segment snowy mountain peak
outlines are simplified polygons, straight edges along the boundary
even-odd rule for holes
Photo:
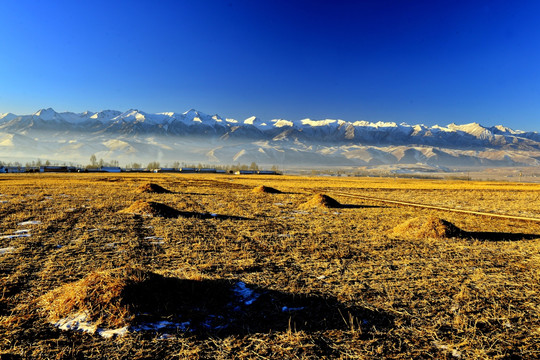
[[[255,125],[262,122],[262,120],[255,116],[250,116],[252,117],[249,117],[244,120],[244,124],[253,125]]]
[[[270,122],[272,122],[274,127],[278,128],[285,127],[294,127],[294,123],[292,121],[281,119],[275,119]]]
[[[264,121],[254,116],[239,121],[217,115],[208,115],[193,109],[180,113],[171,112],[147,113],[134,108],[126,111],[105,110],[98,112],[86,111],[82,113],[64,112],[59,113],[48,107],[33,114],[19,116],[9,113],[0,115],[0,144],[3,156],[49,157],[55,159],[83,161],[93,154],[100,157],[125,161],[165,159],[176,162],[182,153],[185,161],[219,161],[224,163],[241,161],[273,164],[281,162],[303,164],[310,161],[315,165],[328,164],[363,165],[424,163],[448,166],[463,165],[469,166],[527,164],[540,165],[540,134],[535,132],[516,131],[501,125],[485,127],[477,123],[460,125],[452,124],[444,126],[409,125],[405,123],[357,121],[353,122],[336,119],[304,119],[292,121],[280,118]],[[47,148],[57,142],[45,156],[43,143]]]
[[[324,126],[337,125],[345,122],[342,120],[327,119],[321,120],[314,120],[307,118],[300,121],[302,125],[306,126],[319,127]]]
[[[51,108],[46,108],[48,109],[41,109],[34,113],[33,115],[39,117],[44,120],[51,120],[56,118],[58,114],[56,111]]]
[[[122,114],[120,111],[112,110],[104,110],[99,112],[95,113],[89,117],[90,119],[104,121],[109,121],[116,117],[120,116]]]
[[[12,113],[11,113],[7,112],[9,113],[0,114],[0,121],[10,121],[17,117],[17,115]]]
[[[199,116],[199,112],[193,108],[181,114],[183,115],[190,118]]]

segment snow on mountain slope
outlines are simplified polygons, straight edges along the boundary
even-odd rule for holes
[[[90,115],[88,118],[90,120],[94,120],[103,121],[101,122],[109,121],[116,117],[121,115],[122,114],[120,111],[112,110],[104,110],[102,111],[90,114],[90,112],[85,112],[85,114]]]
[[[3,113],[5,114],[0,114],[0,122],[7,122],[12,120],[18,116],[12,113]]]
[[[356,121],[352,122],[336,119],[305,119],[294,121],[283,119],[263,120],[254,116],[241,121],[216,115],[209,115],[194,109],[181,113],[170,112],[148,113],[135,109],[126,111],[106,110],[98,112],[86,111],[82,113],[58,112],[49,107],[28,115],[0,114],[0,145],[3,157],[24,154],[34,157],[44,158],[51,154],[82,161],[93,152],[127,161],[141,161],[156,156],[162,159],[207,161],[228,163],[248,160],[272,164],[287,162],[336,165],[341,164],[409,164],[418,163],[450,165],[463,164],[473,165],[498,164],[504,165],[517,163],[535,165],[540,164],[540,134],[511,129],[501,125],[488,128],[477,123],[441,126],[411,125],[405,123]]]

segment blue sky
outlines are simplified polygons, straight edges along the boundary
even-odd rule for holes
[[[361,120],[437,124],[479,122],[485,125],[503,124],[515,128],[540,132],[540,1],[280,1],[237,1],[164,1],[49,1],[0,1],[0,112],[27,114],[44,107],[52,107],[58,111],[75,111],[137,108],[148,112],[171,111],[182,112],[194,108],[207,113],[242,119],[255,115],[265,119],[338,118],[349,121]]]

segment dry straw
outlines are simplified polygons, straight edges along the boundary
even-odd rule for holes
[[[153,183],[148,183],[140,185],[137,189],[137,191],[141,193],[160,193],[158,194],[166,193],[170,193],[172,192],[168,190],[157,184]]]
[[[262,186],[255,187],[252,191],[255,193],[263,193],[274,194],[278,194],[282,193],[281,191],[272,187],[261,185]]]
[[[308,201],[300,205],[301,210],[302,209],[309,209],[317,207],[320,208],[338,208],[342,207],[342,204],[341,204],[336,200],[326,195],[322,194],[316,194]]]
[[[389,234],[393,236],[406,239],[423,239],[427,238],[440,239],[458,237],[464,232],[452,223],[434,216],[429,217],[416,217],[408,220],[392,229]]]
[[[91,273],[81,280],[67,284],[49,292],[41,298],[41,306],[47,313],[49,321],[55,322],[63,318],[77,314],[84,313],[94,325],[115,328],[126,326],[132,321],[134,316],[124,302],[123,293],[128,285],[142,281],[148,276],[144,272],[128,268],[124,268],[114,271],[100,271]]]
[[[203,281],[166,277],[156,273],[127,266],[111,270],[92,272],[82,279],[75,282],[63,285],[45,294],[40,300],[40,304],[49,322],[54,323],[84,314],[85,320],[96,327],[112,329],[148,324],[165,320],[169,321],[186,320],[198,327],[207,320],[209,314],[218,314],[222,315],[231,299],[231,287],[227,281]]]

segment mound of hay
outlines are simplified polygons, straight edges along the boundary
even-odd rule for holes
[[[265,193],[274,194],[278,194],[282,193],[281,191],[272,187],[261,185],[262,186],[255,187],[252,191],[255,193]]]
[[[161,275],[147,271],[125,267],[120,269],[92,272],[81,280],[67,284],[53,290],[41,297],[39,302],[49,322],[56,324],[64,322],[68,319],[79,318],[84,314],[84,322],[92,325],[94,329],[103,328],[115,329],[125,327],[137,328],[136,326],[167,319],[178,322],[187,320],[193,324],[204,321],[208,314],[214,310],[221,309],[231,301],[232,291],[229,284],[215,282],[210,284],[200,281],[165,277]]]
[[[49,321],[54,322],[73,315],[83,313],[97,326],[103,325],[114,328],[126,326],[133,320],[133,316],[129,310],[123,302],[122,294],[127,285],[144,279],[144,274],[131,269],[124,269],[117,271],[93,272],[86,277],[76,282],[64,285],[44,295],[40,300],[41,305],[47,313]]]
[[[141,215],[146,216],[158,216],[168,218],[179,217],[181,213],[177,210],[164,204],[159,203],[150,201],[137,200],[129,207],[125,209],[120,211],[120,213],[124,213]]]
[[[463,231],[451,223],[443,219],[438,218],[434,216],[428,217],[418,217],[410,219],[399,225],[390,231],[391,236],[407,239],[422,239],[429,238],[440,239],[457,237],[464,233]]]
[[[301,204],[300,207],[302,209],[308,209],[316,207],[325,208],[339,208],[343,206],[336,200],[326,195],[322,194],[315,194],[310,200],[305,203]]]
[[[138,192],[143,193],[170,193],[172,192],[168,190],[155,183],[145,183],[147,184],[140,185],[137,189]]]

